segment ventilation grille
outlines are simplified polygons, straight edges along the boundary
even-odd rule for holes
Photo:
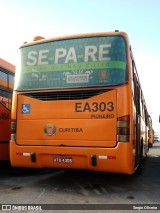
[[[84,90],[82,91],[66,91],[52,92],[48,92],[38,93],[40,92],[34,93],[26,93],[22,95],[24,95],[33,98],[38,99],[44,101],[62,100],[72,100],[87,99],[97,95],[99,95],[103,93],[109,91],[107,90]]]

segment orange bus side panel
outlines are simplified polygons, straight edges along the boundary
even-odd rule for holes
[[[9,144],[11,129],[10,131],[11,117],[11,111],[0,103],[0,160],[9,160]]]
[[[9,152],[9,143],[7,143],[1,144],[0,142],[0,160],[9,160],[10,159]]]
[[[7,87],[7,82],[0,79],[0,85],[5,86],[3,87]]]

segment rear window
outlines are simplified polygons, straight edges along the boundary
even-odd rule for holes
[[[126,46],[125,39],[121,36],[104,36],[102,37],[95,37],[79,38],[64,40],[53,41],[37,44],[30,46],[23,47],[19,49],[19,63],[17,67],[16,74],[15,90],[30,90],[47,89],[68,88],[91,87],[124,84],[127,80],[126,57]]]

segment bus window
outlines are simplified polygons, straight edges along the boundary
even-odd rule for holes
[[[14,83],[15,67],[15,66],[6,61],[2,59],[0,59],[0,160],[8,160],[10,159],[9,154],[9,143],[11,131],[10,129],[11,123],[11,107],[13,88],[13,84],[11,87],[10,84],[10,79],[12,79],[12,83]]]

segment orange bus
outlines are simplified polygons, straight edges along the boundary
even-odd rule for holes
[[[15,70],[15,66],[6,61],[2,59],[0,59],[0,160],[9,160],[9,143],[11,131],[10,125],[11,127],[11,103],[13,90],[14,82]]]
[[[148,133],[149,139],[149,147],[151,148],[153,146],[154,140],[154,131],[152,125],[152,120],[150,116],[149,117],[149,129]]]
[[[33,39],[33,42],[23,44],[19,49],[19,62],[17,66],[12,109],[12,131],[10,143],[11,163],[14,167],[51,168],[59,168],[84,169],[98,171],[131,174],[142,169],[142,160],[146,157],[148,150],[148,115],[146,103],[143,95],[127,33],[116,31],[115,32],[93,33],[67,36],[48,39],[38,36]]]

